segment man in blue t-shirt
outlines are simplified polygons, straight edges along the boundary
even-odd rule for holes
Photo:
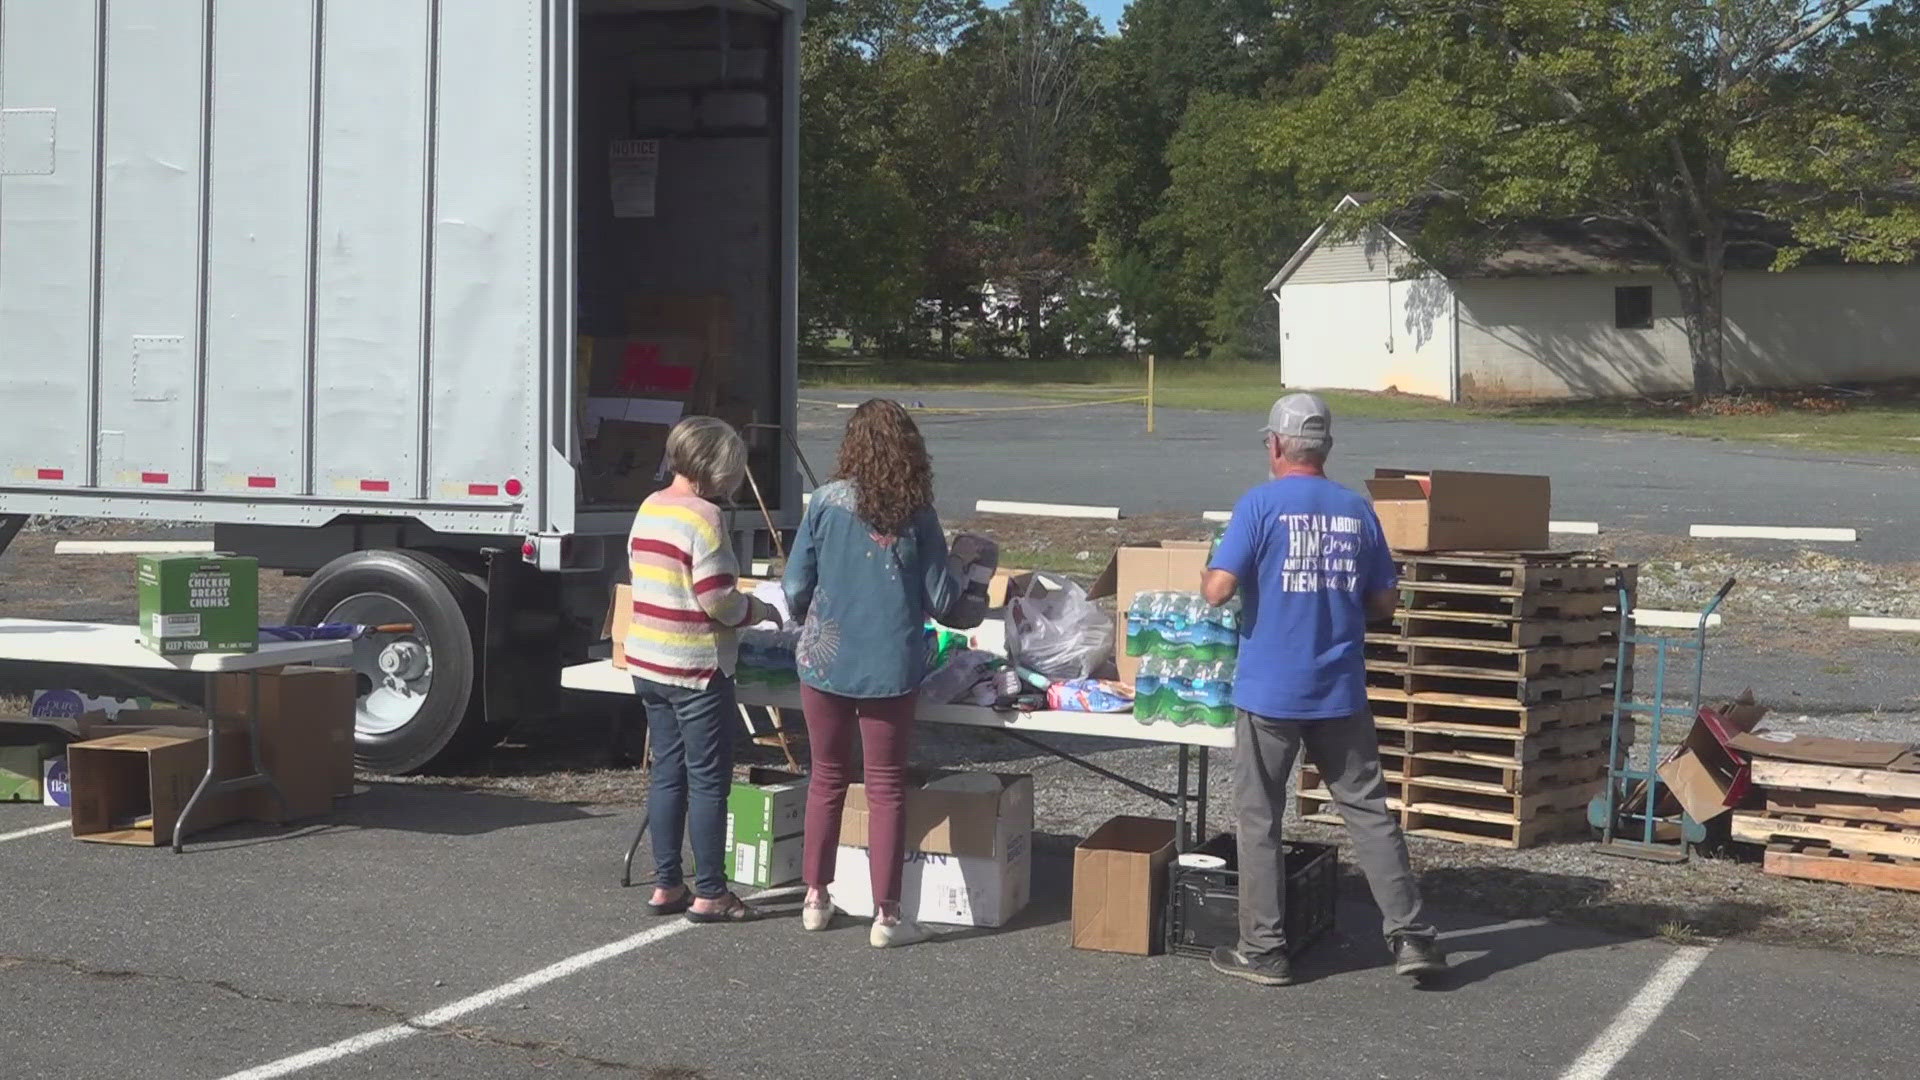
[[[1215,949],[1211,965],[1220,972],[1269,986],[1291,983],[1284,928],[1284,859],[1281,836],[1288,779],[1301,747],[1322,776],[1350,832],[1354,854],[1382,911],[1397,973],[1420,978],[1447,970],[1433,927],[1421,920],[1421,901],[1397,816],[1390,811],[1366,689],[1364,642],[1367,622],[1390,619],[1396,606],[1397,572],[1377,517],[1365,498],[1328,479],[1323,470],[1332,445],[1332,416],[1316,394],[1292,394],[1273,405],[1264,437],[1272,480],[1242,496],[1204,574],[1203,591],[1211,604],[1242,596],[1241,637],[1233,700],[1238,711],[1234,776],[1238,820],[1239,946]]]

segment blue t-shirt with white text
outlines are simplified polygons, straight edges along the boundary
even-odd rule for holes
[[[1322,476],[1294,475],[1256,487],[1241,498],[1209,564],[1238,578],[1242,603],[1241,642],[1234,687],[1234,705],[1257,716],[1285,720],[1344,718],[1361,712],[1367,704],[1364,662],[1365,596],[1397,587],[1397,571],[1374,510],[1364,497]]]

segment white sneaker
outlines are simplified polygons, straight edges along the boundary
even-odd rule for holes
[[[923,942],[931,938],[932,934],[915,921],[903,917],[893,923],[885,923],[876,917],[870,932],[870,946],[877,948],[901,947]]]
[[[830,903],[822,906],[803,904],[802,913],[802,928],[807,931],[823,931],[829,928],[836,913],[836,910]]]

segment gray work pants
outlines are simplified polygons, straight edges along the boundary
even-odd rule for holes
[[[1396,812],[1389,810],[1373,718],[1367,710],[1346,719],[1286,721],[1238,711],[1234,765],[1239,883],[1240,950],[1251,956],[1284,949],[1284,860],[1281,832],[1290,775],[1301,747],[1321,774],[1349,830],[1353,855],[1384,917],[1385,935],[1407,934],[1433,936],[1434,929],[1421,921],[1422,904]]]

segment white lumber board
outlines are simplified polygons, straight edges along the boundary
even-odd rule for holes
[[[1834,527],[1801,527],[1693,524],[1690,528],[1690,536],[1694,538],[1791,540],[1829,542],[1857,542],[1857,529]]]
[[[1099,520],[1120,520],[1121,513],[1118,507],[1102,507],[1066,504],[1037,503],[993,500],[979,500],[976,504],[976,513],[1050,517]]]
[[[1232,517],[1232,511],[1207,511],[1203,513],[1203,520],[1210,523],[1226,523],[1230,521]]]
[[[72,540],[56,542],[55,555],[202,554],[215,552],[213,541],[192,541],[188,540],[168,541],[91,541]]]
[[[1558,534],[1599,535],[1601,531],[1599,522],[1581,521],[1549,521],[1550,532]]]

